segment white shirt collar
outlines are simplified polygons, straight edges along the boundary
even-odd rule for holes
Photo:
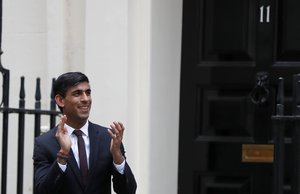
[[[88,136],[88,130],[89,122],[87,121],[84,126],[83,126],[78,130],[81,130],[82,131],[84,135]],[[65,127],[68,131],[69,136],[70,135],[74,133],[73,132],[75,129],[70,126],[66,124],[65,123]]]

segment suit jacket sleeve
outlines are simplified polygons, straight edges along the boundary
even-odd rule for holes
[[[135,180],[134,176],[127,162],[126,163],[125,150],[123,144],[121,144],[121,151],[125,159],[125,163],[124,174],[120,174],[116,169],[113,163],[113,159],[111,154],[110,152],[111,138],[108,132],[107,133],[108,128],[90,123],[89,127],[90,141],[91,149],[94,149],[94,152],[89,154],[94,154],[91,156],[92,155],[89,156],[95,158],[91,161],[96,161],[101,159],[103,160],[105,156],[107,158],[106,163],[110,165],[110,173],[112,176],[113,187],[114,191],[118,194],[135,194],[136,192],[137,184]]]
[[[125,165],[124,174],[120,174],[114,167],[113,174],[113,185],[114,191],[118,194],[123,194],[125,191],[126,193],[127,194],[135,194],[137,186],[136,181],[132,172],[131,169],[126,161],[125,151],[124,148],[123,143],[121,146],[121,151],[125,159]]]
[[[57,163],[56,158],[56,154],[55,154],[59,148],[56,148],[57,146],[51,142],[51,143],[45,138],[36,138],[35,140],[33,157],[34,163],[34,180],[35,194],[48,194],[57,193],[62,183],[62,181],[64,174]]]
[[[114,191],[118,194],[120,194],[126,192],[126,194],[135,194],[137,186],[134,176],[127,162],[125,162],[125,166],[124,173],[123,175],[119,173],[115,170],[113,172],[113,185]]]

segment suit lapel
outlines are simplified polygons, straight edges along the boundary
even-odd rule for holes
[[[77,180],[80,184],[82,188],[84,188],[81,176],[80,170],[77,163],[72,150],[71,148],[70,153],[70,157],[68,161],[68,166],[69,164],[70,168],[75,176]]]
[[[90,148],[89,165],[89,179],[91,178],[94,171],[93,170],[94,166],[97,161],[98,156],[100,147],[99,144],[100,144],[99,139],[100,141],[100,131],[95,128],[94,128],[92,123],[89,123],[89,130]]]
[[[104,134],[107,133],[108,133],[105,129],[105,128],[98,127],[94,124],[90,122],[89,121],[89,126],[88,130],[89,134],[90,146],[89,166],[89,174],[88,176],[87,187],[89,183],[95,181],[92,179],[96,176],[94,174],[96,171],[97,165],[99,165],[99,158],[101,158],[101,153],[106,152],[102,149],[108,149],[110,148],[106,146],[108,134]],[[105,150],[108,151],[109,153],[109,150]]]

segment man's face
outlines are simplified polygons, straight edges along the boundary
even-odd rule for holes
[[[61,105],[63,108],[63,112],[67,117],[67,123],[73,125],[73,127],[85,123],[89,116],[89,114],[91,107],[92,102],[90,86],[88,82],[81,82],[76,85],[69,88],[68,89],[64,98],[61,99],[62,104]]]

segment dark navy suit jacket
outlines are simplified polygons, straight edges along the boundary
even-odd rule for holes
[[[56,161],[57,153],[60,149],[60,147],[55,137],[57,126],[48,132],[40,136],[35,139],[34,151],[33,155],[35,175],[34,176],[35,194],[111,194],[111,182],[113,182],[113,189],[118,194],[134,194],[137,186],[134,176],[127,162],[125,164],[125,169],[123,175],[117,172],[113,164],[112,156],[110,152],[110,146],[111,138],[106,128],[89,122],[90,153],[89,162],[89,172],[88,181],[86,187],[83,186],[80,174],[80,171],[73,154],[72,150],[70,150],[70,156],[67,162],[67,168],[65,172],[62,171]],[[121,150],[125,158],[125,152],[122,144]]]

